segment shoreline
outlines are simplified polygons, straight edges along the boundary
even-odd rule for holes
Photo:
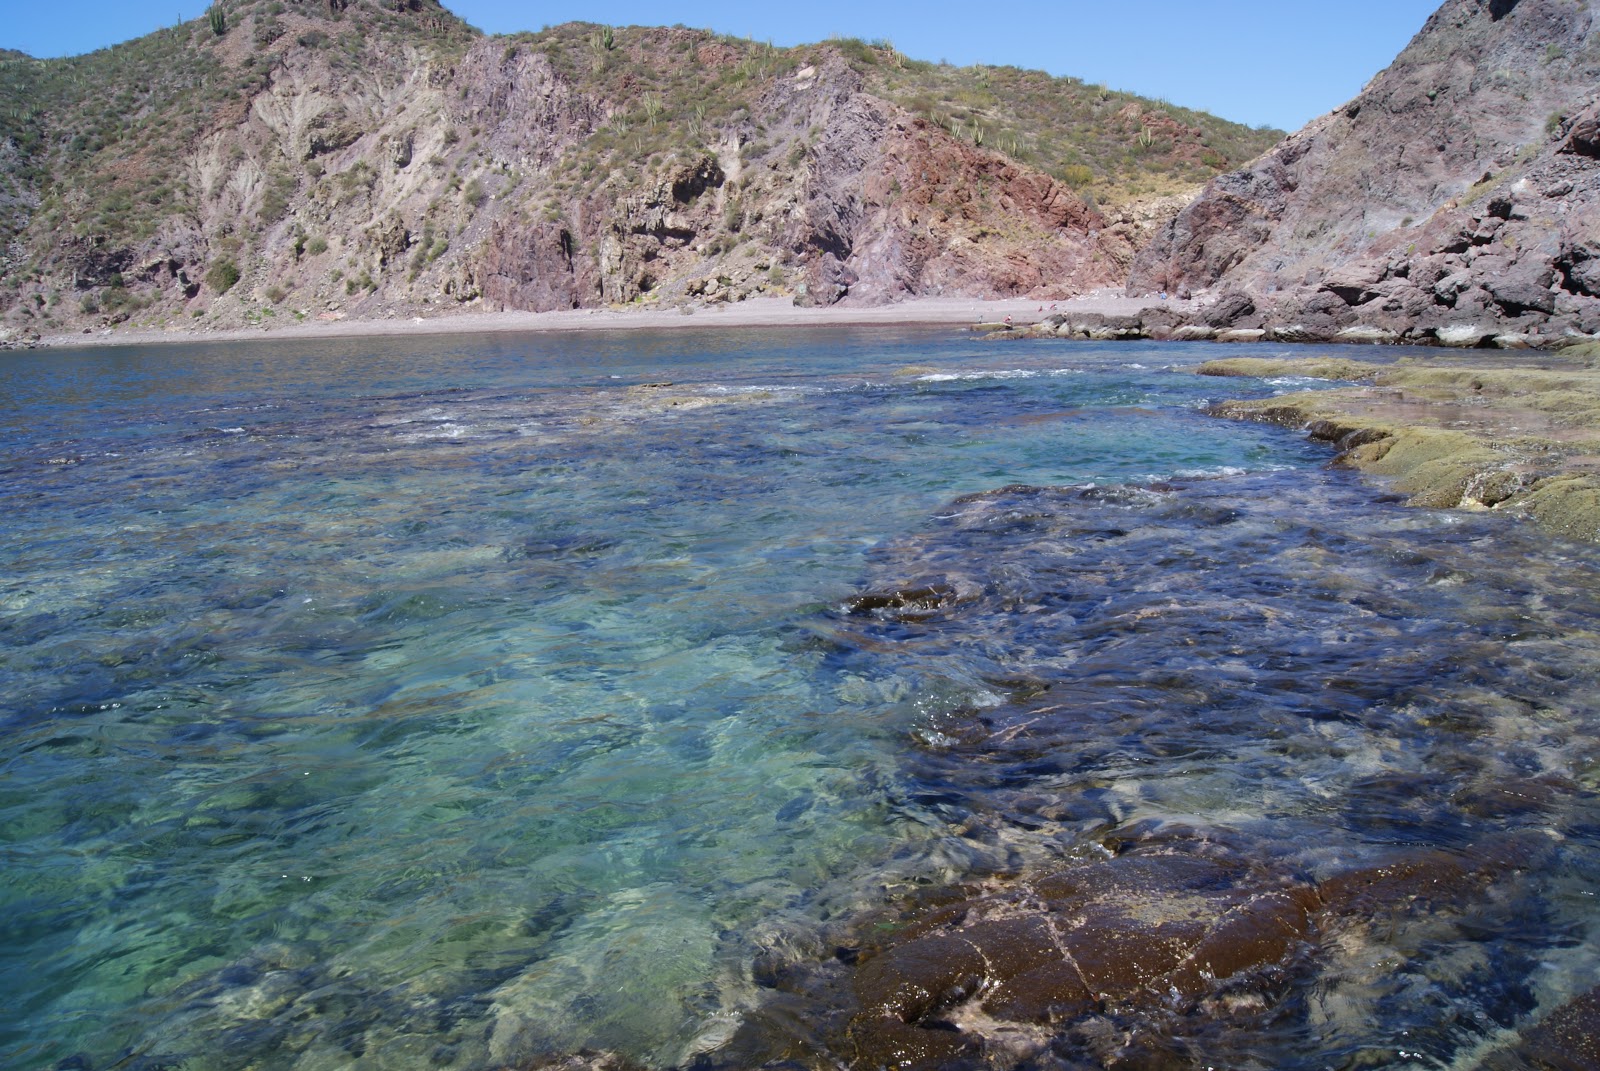
[[[1586,542],[1600,542],[1600,374],[1589,364],[1600,356],[1592,342],[1567,350],[1484,351],[1441,348],[1429,374],[1398,366],[1303,353],[1215,359],[1198,371],[1212,375],[1295,375],[1354,382],[1348,387],[1253,401],[1224,401],[1211,408],[1212,415],[1228,419],[1274,423],[1331,443],[1339,450],[1333,462],[1392,480],[1413,506],[1518,513],[1549,532]],[[77,349],[279,340],[290,341],[531,333],[853,327],[988,328],[973,339],[1071,338],[1112,341],[1151,338],[1133,325],[1150,313],[1163,320],[1191,318],[1205,299],[1156,301],[1105,288],[1055,303],[1032,299],[917,298],[878,306],[795,307],[786,297],[753,298],[737,304],[696,307],[567,310],[541,313],[456,311],[448,315],[317,320],[228,329],[146,328],[42,336],[27,349]],[[1338,345],[1390,343],[1395,339],[1305,339],[1267,331],[1187,333],[1169,330],[1155,340]],[[1485,391],[1485,373],[1516,378]],[[1561,372],[1531,370],[1529,357],[1561,367]]]
[[[786,297],[753,298],[737,304],[694,307],[565,310],[549,312],[456,312],[430,317],[394,314],[379,318],[316,319],[217,329],[175,324],[165,328],[105,328],[89,333],[56,333],[42,336],[28,348],[51,349],[244,341],[248,340],[344,338],[543,332],[678,330],[733,328],[888,326],[963,326],[1003,322],[1008,315],[1019,328],[1037,324],[1053,314],[1131,316],[1156,307],[1190,313],[1198,303],[1125,297],[1119,289],[1109,288],[1065,300],[927,297],[874,306],[797,307]]]
[[[1303,432],[1336,448],[1332,463],[1384,479],[1414,507],[1510,513],[1559,536],[1589,543],[1600,543],[1600,372],[1582,358],[1565,362],[1543,353],[1541,364],[1485,353],[1481,356],[1458,354],[1435,360],[1378,365],[1350,359],[1304,356],[1226,358],[1207,362],[1195,369],[1199,375],[1269,377],[1295,376],[1345,382],[1350,385],[1308,392],[1291,392],[1264,399],[1222,401],[1208,410],[1216,417],[1273,424]]]
[[[1448,350],[1494,349],[1551,353],[1575,345],[1592,357],[1600,338],[1582,335],[1540,336],[1466,328],[1416,334],[1357,324],[1328,334],[1299,325],[1217,326],[1216,304],[1205,292],[1187,299],[1129,296],[1119,287],[1106,287],[1068,299],[941,297],[917,297],[884,304],[798,307],[787,297],[754,297],[742,302],[662,307],[617,307],[548,311],[477,311],[459,306],[433,316],[418,315],[415,307],[387,310],[385,315],[347,318],[336,309],[297,321],[290,312],[280,320],[225,328],[176,323],[160,327],[113,327],[0,338],[0,349],[68,349],[262,340],[346,339],[487,334],[841,327],[982,328],[988,340],[1055,338],[1094,341],[1134,341],[1409,347]]]

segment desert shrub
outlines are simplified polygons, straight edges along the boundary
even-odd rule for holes
[[[1081,164],[1070,164],[1062,167],[1060,173],[1061,181],[1074,188],[1080,188],[1090,185],[1094,180],[1095,176],[1092,168]]]
[[[351,167],[337,176],[339,191],[339,202],[343,204],[351,202],[361,196],[370,194],[377,181],[377,174],[365,160],[359,160]]]
[[[263,18],[258,16],[255,21],[253,32],[253,42],[257,48],[264,48],[280,38],[284,35],[285,30],[281,22],[275,18]]]
[[[223,258],[211,263],[204,276],[204,281],[219,295],[224,294],[240,280],[241,273],[235,261],[230,258]]]
[[[293,180],[286,175],[280,173],[273,176],[263,194],[261,203],[260,216],[263,221],[269,223],[274,222],[281,218],[287,210],[295,185]]]
[[[320,255],[328,250],[328,243],[322,236],[313,236],[307,240],[305,247],[307,252],[313,255]]]

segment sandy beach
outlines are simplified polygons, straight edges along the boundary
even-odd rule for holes
[[[119,346],[280,338],[284,339],[506,332],[585,331],[894,325],[949,326],[999,322],[1009,316],[1018,325],[1034,322],[1054,312],[1119,315],[1136,313],[1154,304],[1150,298],[1128,298],[1117,289],[1105,289],[1065,301],[1050,302],[1037,299],[982,300],[960,297],[917,298],[881,306],[796,307],[788,297],[762,297],[735,304],[693,307],[588,309],[537,313],[517,311],[488,312],[465,309],[426,315],[395,312],[386,316],[295,320],[292,314],[281,314],[264,325],[228,328],[175,324],[168,327],[109,327],[89,333],[61,333],[42,336],[37,345],[51,347]],[[1168,306],[1181,311],[1192,308],[1193,302],[1170,302]]]

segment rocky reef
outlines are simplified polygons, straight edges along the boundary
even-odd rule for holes
[[[1116,1069],[1405,1065],[1565,1068],[1587,1066],[1594,1001],[1585,967],[1547,991],[1540,980],[1563,956],[1535,935],[1553,916],[1592,795],[1572,774],[1535,759],[1515,709],[1528,702],[1552,718],[1586,686],[1542,676],[1532,692],[1519,683],[1529,667],[1507,635],[1546,635],[1527,599],[1547,563],[1484,554],[1481,525],[1423,535],[1400,508],[1380,508],[1372,530],[1327,529],[1326,508],[1358,482],[1322,476],[1195,479],[1146,488],[1011,487],[956,499],[928,529],[883,550],[868,586],[837,611],[841,660],[893,659],[981,677],[995,694],[928,719],[907,769],[911,796],[947,817],[951,850],[973,859],[957,877],[886,886],[881,907],[837,918],[820,938],[801,945],[774,939],[753,969],[763,997],[724,1046],[694,1065],[701,1068]],[[1581,610],[1547,635],[1554,644],[1589,644]]]
[[[1477,846],[1471,857],[1430,850],[1395,852],[1380,863],[1307,880],[1248,857],[1239,847],[1192,828],[1132,828],[1095,846],[1100,856],[1026,879],[937,889],[901,903],[862,926],[858,943],[838,949],[833,966],[780,972],[771,983],[789,996],[734,1038],[721,1066],[747,1066],[778,1056],[805,1066],[816,1055],[793,1027],[800,1017],[814,1017],[831,1049],[854,1067],[915,1069],[1030,1066],[1115,1068],[1191,1067],[1222,1034],[1264,1030],[1281,1017],[1294,981],[1314,973],[1319,955],[1338,955],[1335,936],[1349,944],[1398,912],[1466,925],[1486,899],[1507,896],[1522,872],[1550,854],[1551,842],[1537,836]],[[1579,1049],[1561,1038],[1558,1021],[1542,1040],[1549,1052]]]
[[[1222,402],[1211,410],[1219,416],[1270,422],[1305,430],[1311,438],[1333,444],[1339,451],[1333,462],[1385,478],[1415,506],[1501,511],[1527,517],[1550,531],[1581,541],[1600,541],[1600,481],[1594,474],[1593,457],[1600,444],[1600,374],[1574,349],[1565,361],[1559,354],[1511,365],[1489,359],[1409,360],[1386,366],[1347,359],[1233,358],[1200,365],[1200,374],[1221,376],[1300,377],[1363,381],[1371,385],[1285,394],[1271,399]]]

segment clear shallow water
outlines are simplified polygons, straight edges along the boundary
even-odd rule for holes
[[[1444,1056],[1572,989],[1587,967],[1595,579],[1586,555],[1486,521],[1405,511],[1322,466],[1327,456],[1289,433],[1205,418],[1206,399],[1277,388],[1170,371],[1218,353],[1217,347],[980,343],[939,333],[835,331],[404,340],[15,354],[0,363],[3,567],[0,571],[0,850],[3,854],[0,1063],[206,1068],[481,1067],[589,1046],[669,1067],[712,1049],[763,996],[749,965],[777,949],[806,955],[827,921],[882,901],[886,889],[1057,860],[1118,822],[1178,819],[1241,831],[1309,873],[1397,840],[1459,848],[1510,825],[1553,827],[1569,844],[1511,958],[1547,966],[1471,1029],[1439,1028]],[[859,594],[927,585],[962,595],[923,621],[848,611]],[[1511,818],[1471,802],[1500,780],[1559,778],[1558,802]],[[1077,714],[1037,731],[1017,680],[1046,680]],[[1063,491],[980,497],[1006,485],[1107,488],[1108,498]],[[1371,983],[1332,989],[1342,1009],[1382,1003]],[[1466,983],[1441,990],[1446,1006],[1482,1010]]]

